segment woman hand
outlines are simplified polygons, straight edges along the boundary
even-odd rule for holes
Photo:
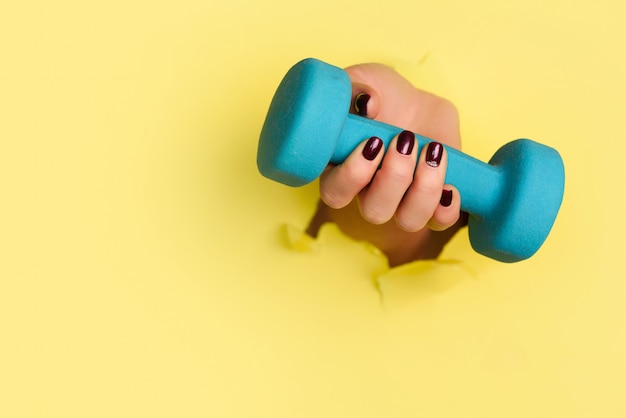
[[[320,205],[307,231],[314,237],[323,223],[334,222],[346,234],[356,239],[369,241],[385,253],[391,266],[419,259],[436,258],[444,245],[464,221],[460,215],[460,195],[454,186],[444,184],[447,162],[447,154],[442,144],[461,149],[458,111],[449,101],[416,88],[391,68],[378,64],[363,64],[347,68],[353,87],[351,112],[406,129],[389,143],[388,149],[384,151],[382,141],[375,137],[365,139],[342,164],[328,166],[320,178]],[[417,141],[412,131],[436,141],[427,146],[417,156]]]

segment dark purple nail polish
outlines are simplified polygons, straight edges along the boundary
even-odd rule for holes
[[[429,142],[426,152],[425,160],[428,165],[432,167],[438,167],[441,161],[443,153],[443,145],[437,142]]]
[[[440,204],[445,207],[449,207],[451,205],[453,196],[453,191],[451,190],[444,189],[442,192],[441,198],[440,200]]]
[[[400,133],[397,142],[397,150],[400,154],[407,155],[411,155],[415,142],[415,136],[412,132],[404,130]]]
[[[354,104],[354,108],[357,114],[361,116],[366,116],[367,114],[367,105],[371,97],[369,94],[365,93],[359,93],[355,98]]]
[[[362,154],[366,159],[370,161],[374,160],[382,148],[383,143],[380,138],[374,136],[369,139],[366,143],[364,148]]]

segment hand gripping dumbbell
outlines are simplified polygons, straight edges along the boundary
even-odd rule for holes
[[[554,149],[527,139],[518,139],[501,147],[487,164],[448,146],[448,164],[445,182],[454,185],[461,194],[461,209],[469,213],[469,235],[472,246],[479,253],[502,262],[514,262],[529,258],[540,248],[550,231],[561,205],[564,189],[564,166],[559,153]],[[261,174],[273,180],[292,186],[301,186],[318,178],[329,163],[339,164],[364,140],[372,136],[379,136],[386,146],[402,129],[349,113],[352,92],[351,81],[344,70],[315,59],[305,59],[290,69],[279,86],[272,101],[261,133],[258,147],[257,162]],[[417,134],[419,152],[430,140]]]

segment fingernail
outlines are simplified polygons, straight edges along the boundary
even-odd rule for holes
[[[443,147],[441,143],[435,142],[430,142],[427,148],[425,160],[428,165],[432,167],[438,167],[441,161],[443,153]]]
[[[445,207],[449,207],[451,205],[453,196],[453,191],[451,190],[444,189],[442,192],[441,198],[440,200],[440,204]]]
[[[369,94],[365,93],[360,93],[355,97],[354,108],[355,110],[358,115],[362,116],[366,116],[367,114],[367,105],[371,97]]]
[[[400,133],[397,142],[397,150],[400,154],[407,155],[411,154],[414,146],[415,140],[415,136],[412,132],[404,130]]]
[[[369,139],[366,143],[362,153],[365,158],[370,161],[374,160],[380,151],[382,147],[383,143],[380,138],[374,136]]]

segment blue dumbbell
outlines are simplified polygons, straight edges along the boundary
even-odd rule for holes
[[[540,248],[550,232],[562,202],[565,178],[563,161],[555,149],[527,139],[518,139],[501,147],[487,164],[447,146],[448,165],[445,183],[454,185],[461,194],[461,209],[469,213],[469,234],[472,247],[481,254],[503,262],[515,262],[529,258]],[[257,158],[258,168],[265,177],[292,186],[302,186],[318,178],[329,162],[337,164],[345,160],[358,144],[372,136],[379,136],[386,145],[403,129],[349,113],[352,92],[351,81],[344,70],[315,59],[305,59],[290,69],[279,86],[271,103],[260,137]],[[431,140],[417,134],[418,151]]]

